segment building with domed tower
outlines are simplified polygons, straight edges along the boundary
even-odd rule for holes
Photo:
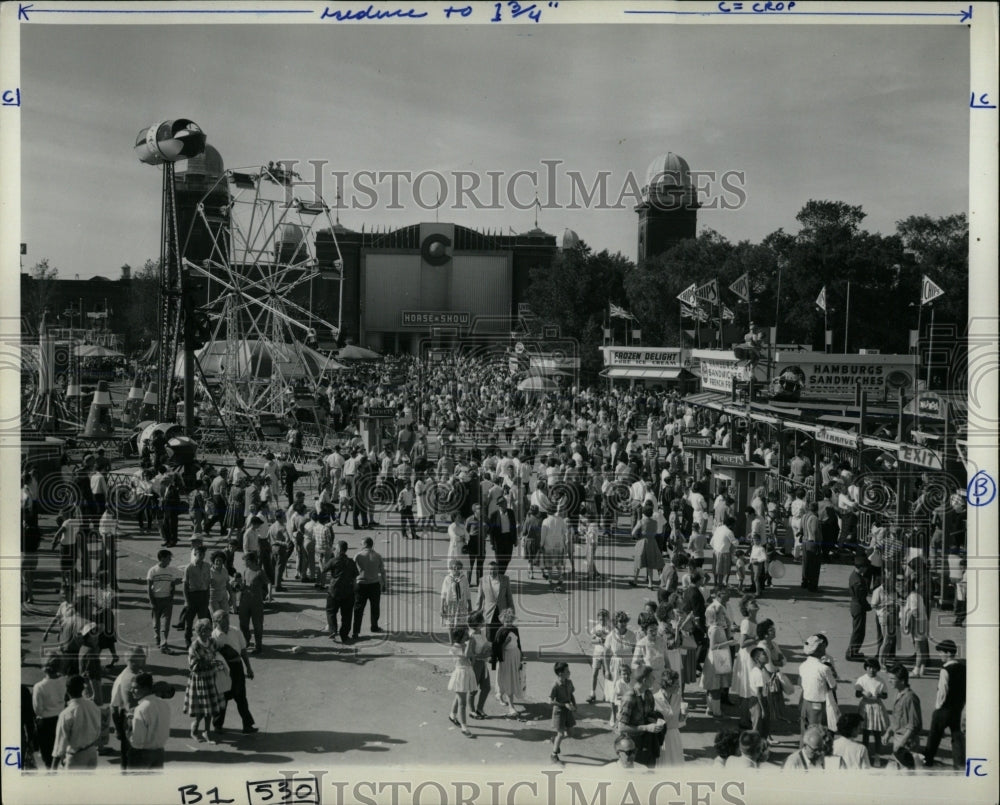
[[[642,201],[634,208],[638,215],[637,263],[641,263],[666,251],[681,241],[696,237],[698,202],[696,188],[692,180],[688,163],[683,157],[668,151],[650,162],[642,192]]]
[[[178,162],[175,168],[175,205],[177,216],[177,230],[181,239],[180,250],[185,259],[198,264],[213,257],[213,236],[198,213],[198,205],[203,203],[206,217],[211,221],[228,222],[230,215],[230,195],[228,182],[224,180],[225,166],[220,152],[209,143],[202,153],[185,161]],[[215,229],[221,234],[226,232],[229,227],[221,226]],[[219,244],[222,252],[228,251],[224,244]]]

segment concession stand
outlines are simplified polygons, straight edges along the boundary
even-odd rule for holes
[[[682,394],[694,390],[697,384],[696,377],[687,369],[687,357],[684,350],[678,347],[665,347],[657,348],[647,347],[605,346],[601,349],[605,366],[600,375],[606,377],[612,385],[617,381],[627,381],[631,389],[637,385],[652,387],[658,385],[670,390],[675,390]]]

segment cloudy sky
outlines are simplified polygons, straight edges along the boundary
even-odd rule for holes
[[[540,172],[545,193],[543,160],[557,160],[589,181],[606,170],[613,200],[632,171],[641,181],[651,160],[666,150],[680,154],[698,171],[743,171],[747,201],[737,210],[702,210],[698,222],[734,240],[758,240],[775,229],[796,230],[795,214],[808,199],[834,199],[864,206],[870,231],[892,232],[896,221],[912,214],[947,215],[968,209],[968,30],[965,26],[915,27],[627,26],[437,27],[209,26],[22,26],[22,240],[30,244],[26,266],[47,256],[63,277],[118,276],[120,264],[138,265],[158,253],[160,184],[157,169],[138,164],[131,151],[138,129],[167,118],[188,117],[199,123],[231,169],[279,159],[325,160],[329,170],[475,171]],[[542,209],[538,224],[556,235],[572,227],[591,245],[636,257],[636,219],[628,198],[622,210]],[[404,210],[386,210],[387,196],[372,211],[344,210],[340,220],[349,227],[413,224],[435,215],[416,206],[407,190],[400,195]],[[508,208],[496,210],[441,210],[440,218],[476,228],[530,230],[535,212]],[[569,197],[569,182],[561,177],[556,198]],[[531,201],[529,183],[520,182],[519,199]],[[433,201],[437,185],[429,181],[423,195]],[[336,191],[331,179],[324,193],[332,201]]]

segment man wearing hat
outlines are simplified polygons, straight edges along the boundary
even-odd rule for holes
[[[866,581],[869,562],[866,556],[862,554],[857,554],[854,559],[854,569],[849,579],[850,603],[850,612],[852,619],[852,631],[846,655],[846,659],[851,662],[863,661],[864,656],[861,652],[861,648],[864,644],[866,629],[867,614],[872,608],[867,598],[868,586]]]
[[[952,639],[945,639],[935,646],[943,661],[936,694],[935,707],[931,717],[923,765],[929,767],[933,766],[936,753],[946,728],[951,730],[952,766],[955,770],[965,769],[965,738],[962,728],[962,712],[966,705],[966,668],[964,663],[956,659],[957,645]]]
[[[803,736],[808,727],[815,725],[825,726],[826,718],[826,706],[828,695],[836,690],[837,684],[836,674],[830,666],[822,661],[826,651],[827,640],[824,635],[814,634],[806,640],[802,650],[806,657],[799,667],[800,684],[802,688],[802,696],[800,706],[800,726]]]

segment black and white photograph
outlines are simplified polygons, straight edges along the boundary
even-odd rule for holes
[[[989,802],[995,797],[997,684],[997,6],[940,3],[666,2],[205,3],[4,3],[2,13],[2,384],[4,800],[15,803],[85,803],[744,803],[788,801],[867,802],[908,791],[927,800]],[[798,775],[839,771],[817,788]],[[11,514],[20,488],[20,532]]]

